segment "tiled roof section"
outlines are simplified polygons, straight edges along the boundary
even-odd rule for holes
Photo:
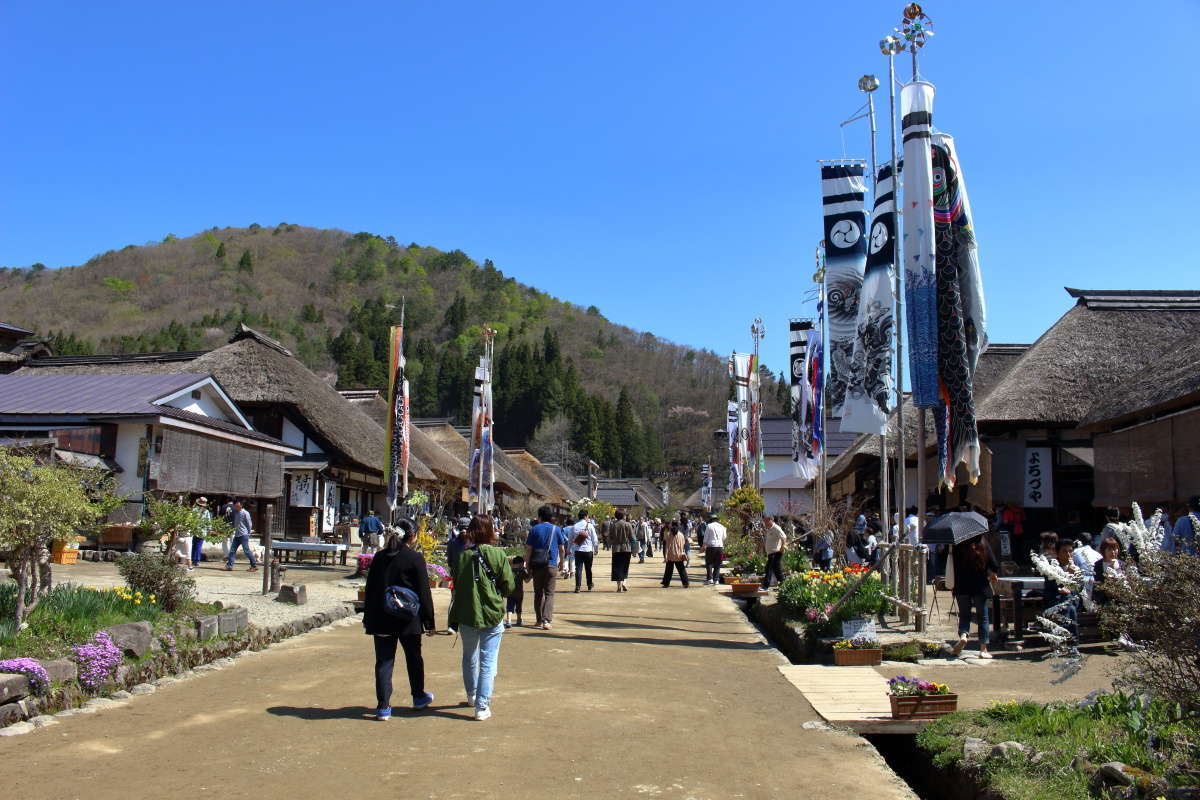
[[[1065,287],[1068,294],[1078,300],[1079,304],[1091,309],[1128,310],[1169,310],[1173,309],[1193,311],[1200,311],[1200,290],[1085,290]]]
[[[241,425],[167,406],[155,406],[156,411],[160,416],[173,418],[185,422],[189,422],[255,440],[283,446],[282,441],[268,435],[242,427]]]
[[[33,335],[33,331],[28,330],[8,323],[0,322],[0,332],[11,334],[15,334],[23,336],[29,336]]]
[[[0,376],[0,413],[19,414],[121,414],[160,413],[163,407],[153,405],[151,401],[207,378],[208,374],[156,374],[96,375],[28,374]]]

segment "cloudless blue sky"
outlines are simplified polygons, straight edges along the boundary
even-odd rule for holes
[[[817,159],[843,156],[842,122],[864,101],[854,84],[862,73],[887,74],[876,42],[898,24],[902,1],[796,2],[469,0],[446,2],[6,2],[0,7],[1,123],[0,265],[75,265],[104,250],[227,225],[289,223],[367,231],[491,259],[506,273],[569,301],[597,305],[612,320],[716,352],[749,348],[748,324],[758,314],[766,319],[765,362],[778,371],[785,362],[787,317],[812,312],[803,303],[821,230]],[[1200,7],[1195,1],[1013,3],[944,1],[925,4],[937,31],[923,55],[921,73],[936,85],[935,125],[955,135],[975,214],[993,341],[1031,341],[1070,306],[1063,288],[1199,288],[1195,235],[1200,194],[1188,169],[1199,127],[1194,57]],[[867,155],[867,128],[861,122],[845,130],[846,155]],[[877,94],[886,113],[886,85]]]

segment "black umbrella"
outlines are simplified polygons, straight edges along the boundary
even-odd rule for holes
[[[977,512],[950,512],[940,516],[926,526],[923,534],[922,541],[927,544],[952,544],[956,545],[985,533],[989,530],[988,520]]]

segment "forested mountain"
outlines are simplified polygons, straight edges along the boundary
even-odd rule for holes
[[[711,432],[722,426],[729,387],[724,356],[675,344],[607,321],[598,308],[561,301],[505,275],[488,259],[479,265],[459,249],[447,252],[414,243],[402,245],[395,238],[280,223],[276,227],[212,228],[197,235],[107,251],[76,267],[0,268],[0,319],[48,335],[57,354],[141,352],[202,349],[219,345],[241,321],[278,338],[309,366],[344,388],[380,388],[386,384],[387,332],[405,306],[406,344],[415,415],[469,419],[474,366],[481,350],[483,325],[495,328],[497,439],[504,446],[528,446],[550,460],[593,458],[613,475],[675,474],[674,485],[693,485],[695,466],[713,458]],[[779,411],[782,387],[771,380],[764,388],[768,413]]]

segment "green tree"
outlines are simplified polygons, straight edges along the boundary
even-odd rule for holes
[[[254,257],[252,253],[249,249],[244,249],[238,263],[238,270],[243,272],[252,273],[254,266]]]
[[[225,244],[222,240],[219,244],[216,251],[215,256],[218,262],[223,262],[226,257],[226,249]]]
[[[643,474],[645,470],[645,461],[643,456],[644,438],[639,424],[634,414],[632,405],[626,387],[621,388],[615,412],[615,422],[624,472],[634,476]]]
[[[52,575],[48,551],[53,541],[70,541],[81,530],[89,528],[113,510],[123,500],[115,493],[115,478],[99,470],[83,470],[58,464],[38,465],[32,457],[18,455],[5,448],[0,448],[0,549],[6,551],[8,564],[17,588],[14,622],[19,630],[30,612],[52,587]]]

